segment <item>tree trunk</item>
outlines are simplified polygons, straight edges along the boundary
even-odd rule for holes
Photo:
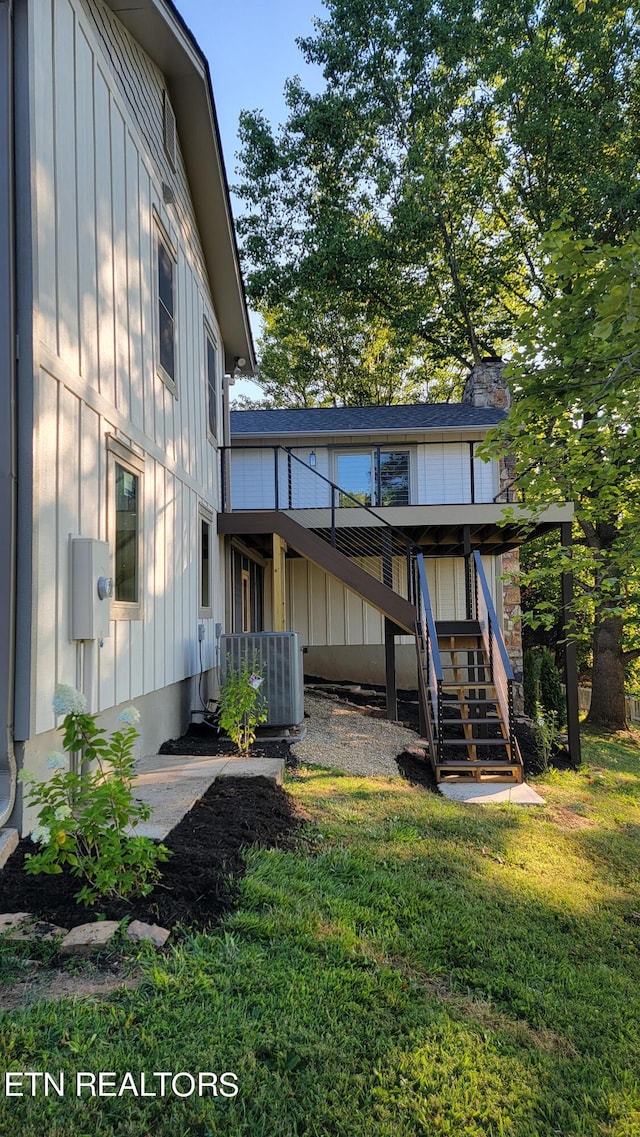
[[[622,647],[622,618],[618,616],[607,616],[599,617],[597,611],[594,632],[592,687],[592,698],[587,720],[589,724],[615,730],[626,730],[625,679],[624,661]]]

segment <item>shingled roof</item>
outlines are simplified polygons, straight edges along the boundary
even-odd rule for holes
[[[489,427],[497,424],[506,417],[505,411],[497,408],[478,408],[462,403],[428,404],[356,407],[309,408],[231,411],[231,435],[263,435],[337,433],[389,431],[435,430],[457,428]]]

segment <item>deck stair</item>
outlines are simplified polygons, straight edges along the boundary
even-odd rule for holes
[[[475,559],[477,619],[446,623],[435,623],[431,610],[423,561],[419,553],[417,557],[419,612],[417,643],[421,701],[423,708],[423,730],[427,740],[437,781],[494,781],[518,783],[523,781],[523,766],[513,727],[513,676],[479,557]]]

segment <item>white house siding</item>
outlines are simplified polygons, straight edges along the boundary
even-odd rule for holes
[[[51,696],[55,682],[90,684],[94,709],[102,710],[179,683],[198,672],[199,503],[218,509],[217,450],[207,439],[204,321],[218,335],[189,190],[179,153],[175,173],[165,158],[162,143],[162,75],[117,20],[98,0],[30,0],[33,143],[35,303],[34,575],[31,734],[52,729]],[[142,619],[111,621],[111,636],[84,649],[69,639],[69,542],[71,535],[107,539],[107,455],[105,436],[110,432],[144,459],[143,494]],[[154,207],[176,249],[176,398],[156,373],[156,227]],[[214,622],[223,619],[217,540],[212,540],[213,617],[206,621],[203,661],[207,669],[215,663]],[[177,206],[166,208],[162,199],[162,181],[172,186]]]
[[[316,674],[328,679],[346,679],[362,682],[384,683],[384,618],[379,612],[324,571],[304,559],[288,560],[288,628],[298,632],[306,649],[305,666],[306,674]],[[425,562],[431,599],[436,620],[466,619],[466,608],[463,558],[427,558]],[[415,642],[412,636],[397,637],[397,669],[399,686],[415,689]],[[483,562],[492,596],[496,596],[496,560],[485,556]]]
[[[416,445],[380,440],[386,448],[396,447],[410,452],[410,501],[412,505],[463,504],[472,502],[471,457],[470,443],[466,441],[450,442],[437,441]],[[286,509],[291,491],[291,508],[320,508],[330,506],[330,488],[325,478],[338,483],[335,457],[340,447],[314,446],[315,467],[308,469],[311,446],[292,448],[291,477],[289,484],[286,455],[280,450],[278,459],[279,477],[279,506]],[[273,447],[236,448],[232,454],[231,501],[233,509],[274,509],[275,495],[275,464]],[[473,498],[478,503],[492,502],[497,491],[496,463],[473,458]],[[376,444],[363,442],[363,448]]]
[[[293,558],[287,561],[288,591],[288,626],[299,633],[305,645],[383,644],[384,640],[384,618],[377,610],[334,578],[304,558]],[[462,620],[466,618],[464,558],[426,558],[425,564],[432,605],[436,620]],[[495,558],[485,556],[483,563],[492,595],[496,596],[496,579]],[[399,637],[399,642],[413,643],[412,636]],[[399,559],[399,575],[406,577],[406,569],[402,574],[403,562]],[[366,563],[361,560],[362,567],[367,568]]]

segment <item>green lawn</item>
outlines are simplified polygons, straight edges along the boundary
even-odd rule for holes
[[[189,937],[162,956],[143,955],[144,984],[106,999],[41,1004],[1,1018],[0,1064],[4,1070],[66,1070],[68,1085],[78,1071],[234,1071],[241,1090],[235,1099],[74,1098],[0,1098],[0,1132],[25,1137],[129,1137],[208,1137],[213,1134],[254,1137],[486,1137],[640,1135],[640,921],[631,915],[640,910],[640,746],[587,736],[580,773],[551,772],[537,782],[548,804],[538,809],[464,807],[397,780],[354,778],[316,769],[299,772],[286,786],[314,819],[308,842],[297,853],[251,852],[238,908],[213,935]]]

